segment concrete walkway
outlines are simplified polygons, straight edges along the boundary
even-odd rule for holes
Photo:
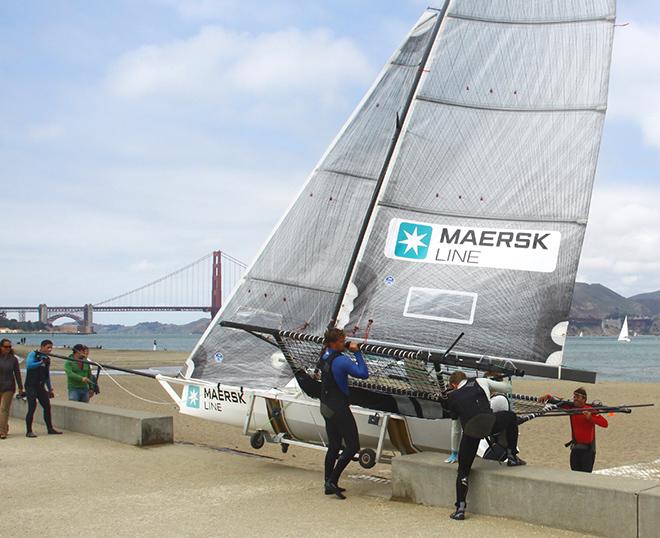
[[[66,432],[61,436],[47,436],[41,426],[36,429],[38,439],[26,439],[22,421],[10,420],[10,438],[0,442],[0,473],[3,483],[3,500],[0,536],[159,536],[380,536],[450,536],[489,538],[577,537],[581,535],[504,519],[474,515],[464,523],[448,520],[449,510],[389,501],[390,485],[365,480],[347,479],[342,484],[348,488],[349,500],[340,501],[321,494],[319,473],[285,465],[265,458],[235,454],[202,447],[178,444],[146,448],[138,448],[97,438]],[[359,466],[352,465],[347,474],[360,474]],[[322,521],[333,522],[330,532]]]

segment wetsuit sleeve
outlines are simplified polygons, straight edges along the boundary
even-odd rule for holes
[[[355,363],[346,356],[347,360],[341,360],[341,368],[345,371],[347,375],[358,378],[363,379],[368,379],[368,369],[363,357],[362,353],[360,351],[356,351],[354,354],[356,361]]]
[[[18,361],[15,356],[14,359],[14,375],[19,392],[23,392],[24,389],[20,370]]]
[[[26,370],[30,370],[33,369],[40,367],[42,363],[41,360],[37,359],[36,355],[37,354],[33,351],[28,354],[26,361]]]

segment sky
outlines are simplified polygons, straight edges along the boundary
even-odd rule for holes
[[[0,231],[0,303],[94,303],[142,285],[219,248],[249,263],[343,123],[428,2],[368,0],[315,1],[165,0],[60,1],[4,0],[0,5],[0,191],[3,195],[3,225]],[[626,296],[660,289],[660,33],[660,6],[653,1],[619,0],[618,24],[630,23],[616,29],[608,109],[587,232],[577,280],[602,283]],[[140,316],[97,314],[96,322],[135,322]],[[186,320],[192,316],[146,315],[147,319]]]

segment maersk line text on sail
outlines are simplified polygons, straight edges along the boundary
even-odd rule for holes
[[[391,219],[386,244],[385,255],[390,258],[417,263],[428,263],[471,266],[542,272],[553,272],[556,266],[561,236],[559,231],[503,229],[484,228],[413,222],[400,219]]]

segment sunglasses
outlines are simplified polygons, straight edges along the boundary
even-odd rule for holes
[[[12,345],[10,344],[4,344],[0,347],[5,348],[12,348]]]

